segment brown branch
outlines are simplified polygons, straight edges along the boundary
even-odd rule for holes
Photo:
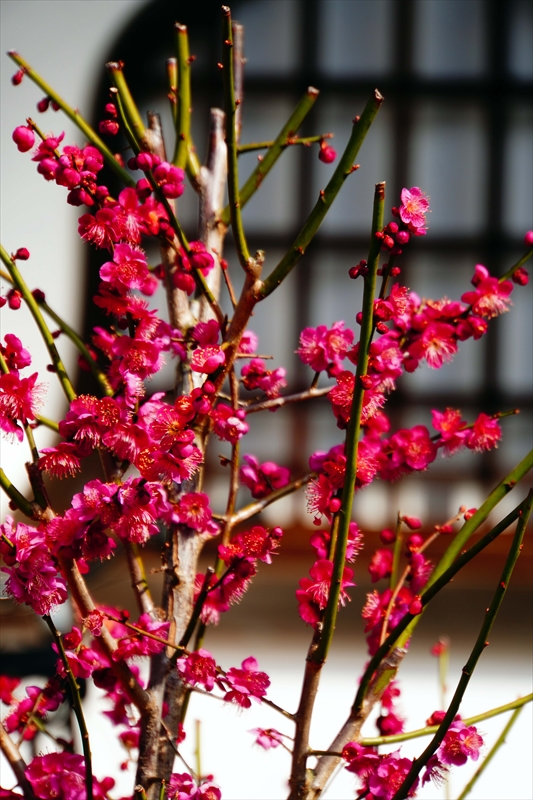
[[[22,790],[25,800],[35,800],[35,796],[32,788],[26,776],[25,771],[27,767],[18,749],[8,734],[4,727],[3,723],[0,722],[0,749],[5,757],[14,773],[18,783]]]
[[[327,395],[333,387],[329,386],[318,389],[313,387],[302,392],[269,399],[265,401],[256,402],[252,403],[246,407],[246,414],[259,412],[265,410],[271,410],[285,405],[303,401]]]
[[[300,478],[293,480],[285,486],[279,489],[274,491],[266,497],[244,507],[232,515],[230,520],[231,528],[257,514],[269,505],[306,485],[311,480],[316,477],[315,473],[308,473]]]

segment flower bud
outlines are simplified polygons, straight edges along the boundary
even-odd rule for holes
[[[417,615],[421,613],[423,607],[422,602],[420,596],[415,596],[409,605],[409,613],[413,615]]]
[[[523,286],[527,284],[529,280],[529,276],[527,271],[522,268],[518,268],[513,272],[512,276],[512,280],[515,284]]]
[[[533,246],[533,230],[526,232],[524,239],[524,243],[528,246]]]
[[[381,541],[385,544],[389,544],[393,543],[396,539],[396,533],[390,529],[385,529],[381,531],[380,536]]]
[[[116,106],[112,103],[107,103],[105,106],[105,110],[108,115],[113,118],[117,118],[117,110]]]
[[[412,530],[418,529],[422,527],[422,523],[420,519],[413,516],[403,516],[402,519],[406,526]]]
[[[119,130],[119,123],[114,120],[103,120],[99,122],[99,132],[103,134],[111,135],[113,136],[118,134]]]
[[[342,503],[341,505],[341,500],[338,498],[332,498],[329,502],[328,508],[331,513],[336,513],[340,510]]]
[[[396,242],[401,245],[404,245],[408,243],[410,238],[410,234],[408,231],[402,230],[397,233],[396,237]]]
[[[17,147],[20,152],[27,152],[32,148],[35,142],[35,135],[33,130],[28,126],[19,126],[13,131],[12,138],[15,143],[16,143]]]
[[[136,185],[136,189],[139,199],[145,199],[150,196],[152,190],[151,186],[149,182],[146,178],[143,178],[138,181]]]
[[[45,293],[41,290],[37,288],[32,291],[32,294],[35,299],[38,303],[42,303],[45,302]]]
[[[142,170],[147,171],[151,169],[153,165],[153,159],[151,154],[146,152],[140,152],[136,158],[137,168]]]
[[[413,534],[407,538],[406,543],[408,549],[411,553],[416,552],[420,548],[424,541],[424,537],[419,534]]]
[[[11,81],[14,86],[16,86],[20,84],[25,74],[23,70],[21,70],[23,69],[19,70],[11,77]]]
[[[390,222],[386,227],[386,232],[390,234],[395,234],[398,232],[399,228],[398,223],[394,222]]]
[[[46,96],[37,103],[37,108],[40,113],[43,113],[47,111],[49,107],[50,103],[50,98]]]
[[[6,296],[9,307],[13,310],[17,310],[21,307],[22,301],[22,294],[16,289],[11,289]]]
[[[18,249],[13,257],[13,260],[19,260],[24,261],[29,259],[30,255],[28,249],[23,247]]]
[[[323,141],[322,141],[320,145],[319,155],[319,159],[324,163],[328,164],[333,162],[337,155],[335,149],[328,145]]]

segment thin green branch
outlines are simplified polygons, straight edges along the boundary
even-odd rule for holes
[[[319,95],[319,90],[313,87],[308,87],[289,118],[273,142],[257,143],[261,145],[266,145],[269,149],[239,191],[239,198],[242,209],[259,187],[266,176],[270,171],[285,149],[291,144],[295,134],[312,108]],[[230,221],[230,206],[228,205],[221,213],[220,220],[227,226]],[[255,144],[250,145],[243,145],[237,147],[237,154],[244,152],[248,149],[256,149]]]
[[[327,138],[331,138],[332,134],[329,133],[325,134],[306,137],[288,137],[281,145],[282,150],[292,146],[308,146],[314,143],[320,142]],[[238,145],[237,149],[239,154],[272,148],[277,140],[269,140],[269,141],[246,143],[248,144]],[[305,94],[304,99],[308,98],[308,93]],[[316,89],[316,93],[315,100],[318,94]],[[263,158],[261,163],[265,163]]]
[[[172,118],[176,127],[177,111],[177,102],[178,80],[177,58],[169,58],[166,62],[166,69],[168,89],[168,96]]]
[[[2,468],[0,468],[0,485],[6,494],[21,512],[31,519],[35,518],[34,512],[31,504],[14,485],[10,481]]]
[[[66,673],[72,697],[73,709],[77,719],[81,737],[85,763],[85,783],[87,800],[93,800],[93,781],[92,762],[89,735],[84,716],[78,684],[72,671],[66,654],[61,634],[56,628],[52,618],[48,615],[44,615],[43,618],[47,625],[55,642]]]
[[[435,725],[426,727],[408,732],[386,736],[365,738],[361,740],[360,744],[366,747],[379,746],[395,744],[433,734],[437,731],[439,726]],[[461,721],[467,726],[475,725],[480,722],[516,709],[520,709],[528,703],[533,701],[533,693],[532,693],[506,704],[464,719]]]
[[[323,619],[323,630],[319,645],[310,657],[317,664],[325,661],[333,637],[340,598],[348,537],[357,472],[357,455],[360,431],[360,424],[364,393],[363,380],[366,374],[373,327],[373,305],[377,271],[379,265],[380,249],[379,242],[373,234],[383,228],[385,193],[385,183],[377,183],[375,189],[370,248],[368,259],[368,273],[365,277],[362,312],[361,330],[350,420],[347,428],[345,450],[346,464],[341,508],[339,512],[340,519],[329,596]]]
[[[143,148],[145,136],[145,126],[141,115],[134,100],[124,75],[122,62],[107,62],[106,68],[113,84],[117,91],[127,123],[138,144],[138,150]]]
[[[191,117],[191,99],[190,66],[189,44],[187,26],[175,23],[175,41],[177,68],[177,99],[175,123],[176,135],[173,164],[178,167],[186,169],[189,155]]]
[[[43,338],[53,363],[64,393],[69,403],[76,397],[76,394],[58,352],[52,335],[43,317],[36,301],[22,277],[15,262],[9,256],[6,250],[0,244],[0,257],[7,268],[15,286],[21,293],[36,323]]]
[[[14,51],[9,51],[8,55],[17,65],[23,69],[24,73],[52,99],[66,115],[82,132],[86,136],[87,140],[99,150],[107,164],[126,186],[135,186],[135,182],[129,174],[117,161],[113,154],[87,122],[83,118],[77,109],[70,107],[19,54]]]
[[[231,516],[230,521],[231,528],[257,514],[269,505],[297,490],[306,485],[312,478],[316,477],[315,473],[309,473],[299,478],[294,480],[283,487],[272,492],[265,497],[240,509]]]
[[[501,282],[508,279],[512,277],[513,273],[518,269],[532,257],[533,253],[533,247],[530,247],[522,257],[511,267],[504,274],[499,280]]]
[[[447,585],[456,574],[511,525],[518,517],[521,511],[525,508],[528,498],[522,502],[477,542],[465,552],[430,586],[424,589],[420,596],[423,607],[427,605],[439,591]],[[369,662],[361,680],[352,708],[352,715],[357,715],[361,710],[365,696],[374,674],[380,664],[408,627],[412,624],[413,620],[419,620],[421,615],[416,616],[407,613],[388,635]],[[524,469],[524,475],[528,470]]]
[[[355,170],[354,161],[370,127],[378,112],[383,101],[383,97],[377,89],[367,104],[360,118],[355,119],[351,136],[332,177],[324,190],[320,195],[316,204],[289,251],[285,255],[264,282],[260,291],[261,298],[267,297],[286,277],[302,257],[348,176]]]
[[[481,655],[488,644],[488,638],[505,594],[516,563],[521,552],[523,539],[533,503],[533,490],[529,495],[519,518],[511,546],[497,587],[490,605],[486,612],[485,617],[478,636],[469,658],[462,670],[462,674],[451,702],[445,716],[433,738],[419,758],[415,759],[410,770],[402,784],[394,796],[392,800],[404,800],[408,795],[420,772],[441,744],[455,716],[458,712],[467,687]]]
[[[35,418],[38,424],[44,426],[57,433],[59,432],[59,426],[57,422],[41,415],[37,414],[36,413]]]
[[[245,236],[242,222],[237,159],[237,141],[236,120],[237,110],[234,81],[233,40],[230,8],[222,5],[223,39],[223,65],[224,87],[225,137],[227,148],[229,208],[231,223],[237,255],[240,263],[245,271],[249,271],[251,258]]]
[[[464,800],[468,795],[481,775],[489,765],[499,749],[505,742],[507,736],[522,711],[523,705],[517,707],[504,727],[500,735],[493,746],[459,796],[456,800]]]

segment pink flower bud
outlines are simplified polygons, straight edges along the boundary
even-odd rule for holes
[[[385,334],[389,332],[389,330],[385,322],[379,322],[376,326],[376,330],[381,334]]]
[[[191,274],[183,272],[175,272],[172,277],[172,281],[174,286],[180,289],[190,295],[194,292],[195,286],[195,282],[194,278]]]
[[[35,142],[35,135],[33,130],[28,126],[19,126],[13,131],[12,138],[15,143],[16,143],[17,147],[20,152],[27,152],[32,148]]]
[[[23,247],[18,249],[13,257],[13,260],[20,260],[24,261],[29,259],[30,255],[28,249]]]
[[[151,195],[152,189],[149,182],[146,178],[142,178],[137,182],[136,186],[136,190],[138,195],[140,199],[145,199]]]
[[[25,74],[23,70],[21,70],[23,69],[19,70],[12,76],[11,81],[14,86],[16,86],[20,84]]]
[[[117,118],[117,110],[116,106],[112,103],[107,103],[105,106],[105,110],[108,115],[113,118]]]
[[[407,244],[410,238],[410,235],[408,231],[403,230],[398,232],[396,236],[396,240],[398,244],[403,245]]]
[[[515,284],[523,286],[527,284],[529,280],[529,276],[527,271],[523,268],[519,268],[513,272],[512,276],[512,280]]]
[[[392,207],[391,210],[391,214],[396,217],[399,218],[400,216],[399,208],[397,207]]]
[[[320,145],[319,155],[319,159],[324,163],[328,164],[333,162],[337,155],[335,149],[325,143],[324,139]]]
[[[348,274],[351,279],[356,279],[360,274],[360,269],[358,265],[356,266],[351,267]]]
[[[7,300],[9,307],[13,310],[17,310],[21,307],[22,301],[22,296],[20,292],[16,289],[11,289],[7,295]]]
[[[528,246],[533,246],[533,230],[526,232],[524,239],[524,243]]]
[[[409,605],[409,613],[413,615],[417,615],[421,613],[423,607],[422,602],[419,596],[415,596]]]
[[[339,498],[332,498],[329,503],[329,509],[331,513],[337,513],[340,509],[342,504]]]
[[[109,195],[109,189],[105,186],[101,185],[101,186],[96,187],[95,193],[95,197],[100,203],[104,202]]]
[[[140,152],[136,158],[137,168],[142,170],[147,171],[151,169],[153,165],[153,159],[151,154],[144,152]]]
[[[45,294],[42,290],[38,289],[32,290],[32,294],[37,302],[41,303],[45,301]]]
[[[137,161],[136,157],[132,157],[128,159],[127,164],[128,168],[132,170],[134,170],[138,169]]]
[[[361,325],[363,317],[363,316],[362,312],[358,312],[355,319],[357,324]]]
[[[60,110],[60,106],[59,105],[56,101],[52,100],[51,101],[51,106],[53,111],[56,112]]]
[[[402,519],[406,526],[412,530],[418,529],[422,527],[422,523],[420,519],[413,516],[403,516]]]
[[[394,247],[394,241],[391,236],[387,235],[386,234],[383,238],[382,243],[382,248],[391,249]]]
[[[406,541],[407,547],[410,552],[416,552],[420,548],[424,541],[424,538],[419,534],[412,534]]]
[[[119,123],[114,120],[103,120],[99,122],[99,129],[100,133],[114,136],[118,134],[119,130]]]
[[[394,222],[392,222],[387,225],[385,229],[387,233],[394,234],[398,232],[399,228],[398,223]]]
[[[381,541],[385,544],[391,544],[396,540],[396,536],[395,532],[390,529],[385,529],[381,531],[380,536]]]
[[[392,277],[396,277],[401,274],[401,268],[396,266],[392,268],[390,273]]]
[[[469,520],[477,511],[477,509],[475,508],[470,508],[472,509],[468,509],[464,514],[464,518],[465,520]]]
[[[50,103],[50,98],[48,97],[44,97],[44,98],[40,100],[37,104],[37,108],[40,113],[43,113],[47,111],[49,107]]]

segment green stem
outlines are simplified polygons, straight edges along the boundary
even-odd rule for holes
[[[366,135],[382,104],[383,98],[379,91],[375,90],[373,96],[368,102],[360,118],[356,118],[348,144],[339,160],[339,164],[324,191],[320,193],[319,199],[293,244],[291,248],[264,282],[260,291],[261,298],[268,296],[285,278],[299,261],[318,229],[346,179],[355,169],[353,164]]]
[[[190,73],[189,46],[187,26],[175,23],[175,39],[177,70],[177,101],[175,122],[176,132],[175,148],[173,158],[173,165],[185,169],[188,161],[190,138],[191,114],[191,96]]]
[[[57,422],[41,415],[37,414],[35,416],[36,421],[40,424],[44,426],[55,432],[59,432],[59,426]]]
[[[438,730],[438,726],[434,725],[412,731],[388,736],[363,738],[359,744],[366,747],[379,746],[399,743],[432,734]],[[492,709],[477,715],[463,719],[462,721],[467,727],[515,709],[520,709],[525,705],[533,700],[533,693],[517,699],[509,703]]]
[[[522,710],[523,705],[517,707],[504,727],[500,735],[495,743],[459,796],[456,800],[464,800],[468,795],[479,778],[488,766],[499,749],[505,742],[507,736],[516,721]]]
[[[258,143],[258,146],[267,146],[269,149],[239,191],[239,198],[242,209],[248,202],[281,155],[290,143],[295,134],[312,108],[319,95],[319,91],[313,87],[309,87],[296,106],[293,112],[273,142]],[[230,221],[230,204],[221,212],[220,219],[227,226]],[[257,148],[253,142],[251,145],[240,145],[236,148],[238,153]]]
[[[8,55],[24,72],[31,80],[43,90],[45,94],[53,100],[61,109],[66,115],[82,132],[86,136],[87,140],[99,150],[108,166],[112,169],[125,185],[135,187],[135,182],[124,168],[122,168],[115,158],[113,154],[87,122],[83,118],[77,109],[70,107],[41,77],[19,54],[14,51],[9,51]]]
[[[128,125],[135,138],[138,146],[138,150],[144,149],[145,127],[140,113],[134,100],[124,75],[122,62],[107,62],[106,68],[111,78],[112,83],[117,90],[121,103],[122,109]]]
[[[0,485],[10,499],[26,517],[32,519],[34,518],[34,513],[31,504],[10,481],[2,468],[0,468]]]
[[[327,656],[334,632],[342,584],[342,580],[357,471],[357,454],[360,431],[360,424],[364,393],[364,388],[361,380],[366,374],[368,363],[368,355],[372,337],[374,292],[380,253],[380,244],[374,235],[375,231],[382,229],[383,223],[385,196],[385,183],[377,183],[375,189],[370,248],[368,260],[368,273],[365,277],[360,338],[351,414],[346,435],[345,453],[346,464],[341,508],[339,512],[340,521],[329,596],[323,619],[323,632],[318,646],[310,658],[316,663],[323,663]]]
[[[458,558],[430,587],[426,587],[420,596],[422,604],[425,607],[441,589],[445,587],[460,570],[484,549],[515,521],[526,506],[529,496],[476,543]],[[373,676],[376,670],[403,633],[414,620],[418,620],[421,615],[416,616],[407,613],[389,634],[384,642],[378,649],[369,662],[361,680],[352,708],[352,714],[357,715],[361,710],[365,696]]]
[[[399,565],[403,538],[401,534],[402,524],[401,514],[398,510],[396,526],[396,538],[394,544],[393,557],[393,561],[389,586],[392,592],[393,591],[398,582],[399,574]]]
[[[77,720],[81,735],[86,771],[85,780],[87,800],[93,800],[93,783],[92,762],[89,735],[84,716],[78,684],[72,671],[66,654],[61,634],[56,628],[52,618],[48,615],[44,615],[43,618],[47,625],[55,642],[66,673],[68,682],[71,690],[73,707]]]
[[[120,95],[116,87],[112,87],[110,91],[116,102],[119,121],[128,142],[134,154],[138,154],[142,148],[140,143],[138,140],[132,127]]]
[[[248,271],[251,259],[245,236],[242,222],[237,159],[237,140],[236,121],[237,107],[235,98],[233,48],[233,36],[230,9],[226,6],[222,6],[223,36],[223,64],[224,86],[225,134],[227,149],[229,206],[231,224],[237,253],[239,261],[244,270]]]
[[[481,655],[488,644],[488,638],[505,594],[516,563],[521,552],[523,539],[533,503],[533,492],[530,493],[519,518],[513,539],[498,585],[486,614],[478,636],[469,658],[462,670],[462,674],[451,702],[444,718],[428,747],[424,750],[419,758],[415,759],[409,772],[402,784],[394,796],[392,800],[405,800],[419,773],[439,747],[443,740],[460,707],[464,694]]]
[[[530,247],[522,257],[499,279],[499,283],[512,277],[513,273],[525,263],[529,260],[533,254],[533,247]]]
[[[300,145],[307,146],[314,143],[317,143],[327,138],[331,138],[331,134],[325,134],[321,135],[318,135],[306,137],[294,137],[289,136],[281,145],[282,151],[288,147]],[[243,153],[272,148],[276,140],[268,140],[270,141],[248,143],[243,145],[238,145],[237,149],[239,155]],[[303,99],[307,99],[309,95],[309,89]],[[260,162],[263,163],[264,159]],[[318,91],[316,95],[318,97]]]
[[[69,403],[77,396],[61,360],[51,333],[43,317],[36,301],[22,277],[15,262],[9,256],[5,249],[0,244],[0,257],[7,268],[15,286],[21,293],[36,323],[43,338],[53,363],[64,393]]]
[[[168,96],[172,118],[176,127],[177,111],[177,102],[178,80],[177,58],[169,58],[166,62],[166,67],[168,90]]]

